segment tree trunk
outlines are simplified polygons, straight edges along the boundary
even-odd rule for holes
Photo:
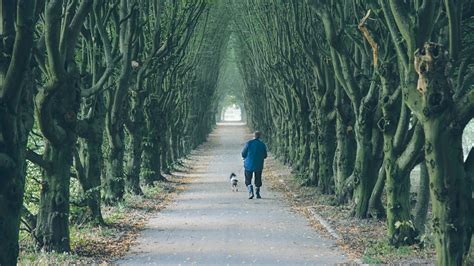
[[[96,131],[93,137],[85,139],[79,142],[80,148],[79,152],[84,173],[84,177],[79,179],[80,183],[85,195],[87,205],[90,211],[90,216],[91,220],[98,224],[102,224],[104,223],[101,211],[101,173],[103,157],[102,156],[102,131]]]
[[[310,160],[309,177],[307,183],[307,185],[312,185],[316,186],[318,183],[319,162],[318,157],[318,147],[316,139],[317,138],[316,136],[312,136],[313,140],[311,141],[310,148],[310,153],[309,162]],[[314,135],[318,134],[314,130]]]
[[[302,169],[307,170],[310,164],[310,160],[309,162],[308,159],[310,156],[310,147],[311,143],[309,134],[310,132],[309,126],[308,125],[304,125],[303,136],[302,140],[300,144],[302,150],[302,154],[301,159],[302,160],[301,165],[302,163]],[[310,122],[306,122],[304,123],[308,123]]]
[[[144,124],[143,105],[146,90],[143,87],[143,73],[139,72],[137,79],[137,84],[132,92],[130,105],[129,118],[126,124],[126,128],[128,132],[128,152],[126,160],[125,179],[125,188],[127,192],[135,195],[139,195],[143,194],[140,187],[140,176],[143,147],[143,137],[144,133],[143,126]]]
[[[323,23],[327,43],[330,47],[331,57],[333,61],[332,65],[334,70],[334,74],[349,98],[355,115],[355,139],[357,144],[355,161],[353,173],[349,179],[354,185],[353,198],[354,206],[353,215],[358,218],[362,219],[367,217],[369,199],[377,179],[377,175],[379,168],[378,160],[374,156],[372,135],[375,115],[377,111],[378,90],[375,81],[375,72],[372,73],[372,81],[363,83],[357,82],[354,78],[354,73],[350,68],[352,58],[350,55],[353,51],[343,45],[337,37],[336,19],[330,14],[329,9],[322,8],[321,10],[315,9],[320,16]],[[361,73],[364,70],[360,69]]]
[[[369,212],[368,210],[369,217],[377,218],[380,219],[385,217],[386,215],[384,207],[382,203],[382,197],[386,181],[386,177],[385,166],[383,165],[379,171],[378,178],[369,201]]]
[[[25,171],[26,163],[25,154],[28,135],[33,125],[33,117],[31,91],[23,91],[23,95],[24,102],[20,103],[20,114],[16,113],[12,113],[0,103],[0,121],[3,121],[0,125],[0,240],[0,265],[16,265],[19,251],[18,240],[20,224],[21,209],[23,204],[23,200],[25,180]]]
[[[363,219],[367,217],[369,200],[377,178],[378,168],[374,172],[374,168],[377,168],[373,159],[372,152],[371,132],[372,129],[368,121],[360,121],[355,125],[356,129],[356,134],[357,146],[354,170],[352,174],[354,180],[355,188],[353,196],[354,203],[355,205],[353,215],[358,218]]]
[[[69,229],[69,190],[73,148],[74,142],[70,140],[69,142],[57,147],[48,142],[44,157],[45,160],[50,162],[50,167],[44,171],[41,187],[41,195],[38,216],[36,231],[36,238],[41,249],[47,252],[69,252],[70,248]]]
[[[303,140],[303,133],[300,119],[295,125],[295,134],[294,147],[295,151],[294,156],[294,169],[298,172],[302,172],[303,168],[303,149],[304,145],[301,145]]]
[[[325,194],[329,194],[333,193],[334,189],[333,170],[333,163],[335,148],[335,129],[332,122],[328,116],[329,116],[328,112],[324,112],[323,110],[319,110],[317,123],[318,125],[318,153],[319,169],[318,173],[319,179],[318,186],[321,191]]]
[[[105,163],[106,173],[103,181],[104,203],[108,205],[112,205],[123,199],[124,191],[124,140],[124,106],[123,95],[117,98],[114,94],[117,95],[122,93],[126,95],[127,94],[128,80],[123,80],[123,76],[119,82],[119,87],[115,93],[107,93],[108,111],[106,115],[106,133],[108,146],[107,155]]]
[[[161,148],[157,143],[161,140],[149,135],[144,141],[144,148],[142,170],[142,174],[146,185],[153,186],[153,182],[158,181],[165,181],[166,179],[161,174]]]
[[[167,161],[169,173],[170,175],[173,168],[175,161],[173,157],[173,139],[171,127],[169,127],[167,131],[168,134],[167,139],[168,145]]]
[[[124,154],[124,147],[123,143],[124,139],[124,134],[123,129],[117,132],[109,131],[109,149],[107,159],[105,163],[106,165],[106,174],[104,182],[104,202],[109,205],[111,205],[123,199],[124,191],[123,164]]]
[[[334,176],[335,174],[335,191],[337,199],[343,196],[345,182],[351,174],[353,170],[355,157],[355,148],[356,146],[353,133],[353,126],[351,126],[345,117],[338,111],[336,115],[336,141],[335,162],[336,166]]]
[[[25,155],[26,139],[24,137],[19,137],[17,116],[10,114],[5,110],[0,110],[0,118],[2,122],[0,129],[0,159],[0,240],[0,265],[16,265],[17,258],[19,250],[18,241],[18,237],[20,221],[20,212],[23,201],[23,197],[25,178],[24,171],[22,166],[25,160]],[[14,129],[7,133],[19,141],[11,141],[5,136],[7,132],[2,127]]]
[[[429,177],[427,168],[425,162],[420,164],[420,177],[419,188],[418,188],[416,204],[414,208],[414,224],[416,229],[420,234],[424,234],[426,221],[428,210],[430,198],[429,183]]]
[[[385,161],[385,169],[387,176],[386,184],[387,196],[387,220],[388,234],[390,238],[390,243],[396,246],[403,245],[410,245],[414,243],[415,239],[418,234],[411,218],[410,193],[410,175],[404,172],[397,166],[395,158],[389,157]]]
[[[169,155],[169,140],[168,131],[166,128],[166,126],[164,126],[164,128],[162,131],[162,135],[160,139],[161,141],[160,145],[161,147],[161,168],[162,172],[166,174],[170,174],[170,167],[168,159]]]
[[[162,140],[161,121],[162,117],[157,107],[159,105],[155,95],[150,95],[145,102],[145,121],[147,130],[143,145],[143,153],[142,174],[147,186],[152,186],[154,181],[166,181],[166,178],[161,173],[161,146]]]
[[[73,158],[77,137],[76,132],[77,124],[77,116],[80,106],[80,99],[79,74],[73,62],[70,61],[70,68],[61,81],[52,84],[48,87],[42,89],[36,99],[38,122],[45,141],[45,152],[43,156],[43,176],[36,234],[36,238],[40,248],[46,251],[65,252],[70,251],[69,240],[69,188]]]
[[[180,137],[177,131],[178,130],[174,128],[172,129],[171,130],[171,139],[172,145],[171,143],[172,150],[171,148],[172,153],[172,157],[173,161],[177,162],[182,155],[179,149],[179,147]]]
[[[451,130],[447,129],[446,125],[454,120],[446,120],[441,117],[437,118],[424,124],[426,143],[425,159],[428,165],[428,170],[430,178],[430,188],[433,212],[433,229],[435,233],[435,243],[437,250],[437,262],[441,265],[461,265],[463,256],[468,248],[466,245],[469,237],[466,233],[466,220],[467,202],[470,197],[470,190],[466,186],[465,173],[462,158],[462,141],[461,136]]]
[[[129,53],[124,60],[120,77],[118,81],[118,86],[114,93],[109,93],[107,97],[108,101],[108,111],[106,115],[106,133],[108,140],[108,151],[106,163],[106,173],[104,183],[104,202],[109,205],[112,205],[119,201],[123,200],[124,190],[124,155],[125,150],[124,143],[124,134],[125,110],[126,96],[128,95],[129,81],[131,70],[129,64]]]
[[[143,194],[140,187],[140,172],[141,166],[142,144],[142,137],[140,133],[134,132],[132,134],[129,129],[129,145],[128,143],[129,150],[126,163],[126,171],[125,187],[127,192],[134,195],[139,195]]]
[[[119,45],[121,56],[121,69],[116,88],[113,93],[109,93],[108,98],[106,121],[106,132],[108,140],[109,149],[106,164],[106,172],[104,186],[104,202],[110,205],[123,200],[124,190],[124,167],[123,163],[124,159],[124,124],[126,100],[130,86],[130,82],[132,71],[131,63],[132,59],[133,37],[136,30],[136,18],[137,12],[129,13],[132,3],[128,1],[120,1],[119,10],[120,19],[124,25],[120,25]]]
[[[32,87],[34,83],[33,78],[24,79],[25,74],[28,70],[33,42],[33,33],[35,26],[35,3],[28,1],[0,1],[0,35],[2,39],[0,43],[0,147],[0,265],[16,265],[19,251],[18,239],[19,239],[20,218],[23,201],[25,178],[26,156],[25,152],[29,133],[33,125],[33,114]]]
[[[421,104],[423,108],[422,114],[418,114],[424,129],[425,137],[425,159],[430,179],[430,192],[432,204],[434,240],[437,253],[437,263],[441,265],[462,265],[464,254],[468,251],[471,231],[466,229],[469,225],[467,213],[469,209],[467,204],[471,201],[471,188],[467,184],[462,151],[462,132],[468,121],[459,120],[463,115],[453,101],[452,88],[446,70],[450,62],[445,50],[440,44],[427,43],[415,55],[415,68],[419,75],[417,91],[423,96]]]
[[[102,152],[104,124],[105,120],[105,112],[104,99],[102,94],[100,94],[92,101],[92,105],[90,106],[84,103],[82,112],[85,116],[90,112],[90,117],[85,119],[86,126],[83,130],[79,130],[78,153],[79,160],[76,164],[76,168],[80,167],[78,174],[79,178],[78,178],[86,198],[86,203],[90,211],[89,218],[97,224],[104,224],[104,222],[101,211],[101,171],[103,167],[103,154]]]

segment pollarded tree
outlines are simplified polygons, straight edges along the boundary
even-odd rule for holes
[[[378,104],[378,94],[376,79],[376,73],[365,66],[370,57],[366,55],[363,47],[356,42],[350,44],[343,39],[351,39],[351,35],[338,34],[338,28],[344,26],[337,24],[347,20],[349,16],[355,12],[349,3],[321,4],[317,5],[317,0],[310,3],[312,3],[324,27],[325,35],[325,39],[328,43],[330,47],[331,59],[335,75],[351,101],[355,118],[355,137],[357,145],[355,164],[351,179],[355,187],[353,200],[355,204],[354,215],[360,218],[365,218],[368,213],[369,200],[377,179],[377,176],[381,161],[380,151],[381,143],[380,132],[376,128],[376,122],[377,118],[380,114]],[[353,75],[355,70],[359,76]]]
[[[147,134],[144,132],[145,116],[143,110],[143,104],[150,91],[149,81],[145,78],[151,75],[155,68],[154,62],[158,62],[172,50],[168,47],[170,43],[162,40],[163,30],[162,24],[165,19],[165,6],[170,2],[162,1],[153,1],[144,3],[138,7],[139,13],[138,18],[139,22],[143,27],[137,28],[138,42],[134,52],[136,55],[137,68],[136,79],[130,91],[130,98],[129,107],[127,118],[125,123],[129,139],[125,175],[125,185],[127,192],[134,194],[141,194],[140,181],[141,167],[143,147],[143,137]]]
[[[116,11],[110,3],[106,1],[94,0],[93,9],[93,14],[88,17],[81,35],[81,48],[80,71],[83,78],[81,84],[81,94],[82,98],[77,131],[79,137],[74,158],[74,165],[77,177],[84,193],[82,197],[89,209],[88,218],[96,223],[100,224],[104,223],[101,212],[101,175],[103,164],[103,154],[102,150],[103,142],[103,133],[105,129],[105,117],[106,113],[105,106],[104,89],[110,85],[115,67],[117,47],[114,47],[108,37],[106,29],[111,23],[111,14]]]
[[[349,145],[346,143],[352,139],[350,137],[340,136],[338,148],[338,157],[339,159],[333,173],[333,164],[336,145],[335,136],[335,120],[337,116],[335,105],[335,96],[338,84],[334,77],[332,66],[329,62],[330,54],[327,53],[328,47],[323,43],[317,41],[324,38],[323,33],[317,21],[315,21],[316,15],[312,9],[306,4],[296,1],[292,1],[291,7],[297,38],[306,55],[311,63],[311,67],[316,83],[312,89],[314,106],[312,108],[316,112],[315,121],[317,128],[317,146],[319,167],[317,173],[319,181],[319,186],[322,191],[326,193],[330,193],[335,190],[339,196],[341,193],[344,182],[348,177],[348,170],[353,162],[350,155]],[[344,131],[347,126],[343,125],[339,125],[340,131]],[[346,122],[347,120],[339,116],[339,122]],[[352,131],[345,131],[350,134]],[[338,98],[342,98],[339,93]]]
[[[386,209],[388,233],[391,244],[397,245],[411,244],[416,241],[417,233],[411,216],[410,195],[410,171],[422,160],[423,134],[421,127],[411,115],[406,105],[402,100],[401,91],[398,80],[395,51],[393,50],[387,37],[389,33],[381,19],[375,21],[379,23],[370,23],[370,32],[367,24],[371,11],[370,9],[360,22],[358,27],[364,37],[370,45],[372,50],[374,70],[380,79],[381,93],[381,102],[382,116],[377,125],[384,137],[384,157],[383,166],[379,173],[379,177],[371,197],[371,203],[377,205],[383,187],[383,180],[386,180],[387,209]],[[379,210],[369,210],[375,211],[375,215],[380,214]]]
[[[463,5],[470,1],[423,1],[419,4],[385,0],[381,2],[388,27],[392,36],[392,40],[397,52],[400,71],[403,99],[422,125],[425,136],[424,149],[430,181],[430,190],[433,212],[433,223],[438,263],[442,265],[461,265],[463,258],[469,247],[472,232],[470,228],[471,220],[467,214],[472,207],[470,181],[466,170],[472,168],[472,159],[463,160],[462,149],[462,132],[467,124],[474,116],[474,93],[472,82],[464,82],[464,79],[473,68],[466,67],[470,64],[458,56],[464,52],[463,58],[472,58],[472,52],[463,48],[463,43],[467,40],[462,36],[463,14]],[[444,45],[429,43],[436,23],[439,23],[437,29],[445,29],[435,33],[443,40],[447,40]],[[437,20],[437,15],[443,8],[448,20]],[[454,76],[452,69],[457,70],[457,82],[453,84],[451,80]],[[398,42],[400,35],[404,43]]]
[[[69,225],[68,221],[69,207],[69,188],[74,147],[77,139],[76,128],[80,102],[79,70],[76,61],[76,46],[80,31],[87,16],[92,9],[93,0],[86,0],[65,6],[63,0],[52,0],[45,3],[44,39],[47,52],[45,63],[37,59],[38,64],[42,65],[47,82],[37,95],[36,102],[38,123],[45,140],[45,152],[43,156],[43,160],[40,164],[44,171],[42,184],[40,206],[36,231],[36,238],[40,247],[47,251],[69,251]]]
[[[118,14],[114,19],[115,27],[117,32],[112,33],[118,38],[120,59],[120,72],[116,82],[116,89],[107,92],[106,132],[108,147],[106,163],[106,175],[104,179],[104,200],[106,204],[113,204],[122,200],[125,191],[124,174],[124,167],[123,163],[125,150],[124,135],[124,126],[126,115],[126,98],[131,85],[130,82],[132,75],[132,64],[133,58],[132,51],[137,42],[133,38],[137,31],[138,1],[134,0],[120,0]]]
[[[149,71],[153,73],[152,80],[149,84],[147,95],[144,102],[144,110],[146,130],[143,146],[143,156],[142,171],[143,177],[148,185],[152,185],[154,181],[158,181],[167,180],[161,175],[162,165],[162,158],[165,157],[163,150],[163,143],[169,136],[165,127],[170,125],[166,120],[168,109],[165,104],[170,102],[171,94],[173,90],[165,86],[165,82],[170,72],[170,70],[179,60],[183,52],[187,50],[190,41],[194,35],[196,26],[207,5],[205,1],[187,1],[185,2],[174,2],[167,11],[159,16],[162,16],[161,25],[153,42],[156,47],[163,47],[163,49],[158,49],[156,55],[150,59],[150,67]]]

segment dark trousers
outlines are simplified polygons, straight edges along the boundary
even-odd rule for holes
[[[261,180],[262,174],[262,170],[260,171],[249,171],[245,170],[245,182],[246,186],[248,186],[252,184],[252,179],[254,174],[255,178],[255,185],[257,188],[262,186],[262,178]]]

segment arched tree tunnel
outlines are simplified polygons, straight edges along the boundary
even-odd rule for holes
[[[260,130],[273,155],[303,177],[302,185],[318,187],[322,194],[332,195],[334,204],[351,207],[353,216],[359,219],[386,219],[388,242],[395,247],[419,243],[425,236],[426,225],[430,224],[438,265],[461,265],[470,251],[473,221],[472,181],[474,177],[473,125],[474,109],[474,1],[415,1],[219,0],[215,1],[137,0],[50,0],[44,1],[0,0],[0,265],[15,265],[19,252],[20,227],[25,229],[38,250],[67,252],[71,250],[70,228],[76,207],[93,225],[103,225],[102,207],[120,205],[128,195],[141,195],[144,188],[166,180],[164,174],[169,173],[194,149],[204,142],[229,108],[237,108],[250,130]],[[411,172],[414,168],[422,170],[416,175]]]
[[[238,56],[236,51],[238,48],[238,43],[236,34],[232,30],[233,27],[231,23],[226,31],[231,31],[230,37],[227,44],[226,52],[223,64],[222,64],[217,85],[217,94],[216,98],[218,103],[216,113],[218,120],[224,120],[225,113],[228,108],[232,109],[237,108],[240,110],[240,120],[245,122],[245,113],[243,87],[244,89],[244,81],[238,66]]]

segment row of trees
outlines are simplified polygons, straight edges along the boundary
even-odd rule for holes
[[[424,230],[428,201],[432,202],[432,222],[439,265],[459,265],[470,246],[472,223],[471,181],[474,175],[474,150],[462,157],[462,132],[474,115],[473,0],[368,1],[262,0],[183,1],[179,0],[0,0],[0,211],[0,265],[16,264],[20,216],[27,223],[40,250],[69,251],[69,217],[71,176],[81,184],[82,204],[87,205],[89,221],[102,224],[101,203],[114,204],[122,200],[125,193],[140,194],[142,181],[147,185],[164,178],[161,173],[168,172],[177,160],[205,140],[214,123],[226,93],[217,91],[227,43],[233,30],[231,45],[245,84],[243,98],[249,125],[265,132],[273,152],[297,170],[307,174],[306,185],[318,186],[323,193],[334,194],[340,204],[352,203],[356,218],[386,217],[390,242],[396,246],[414,243]],[[23,202],[27,169],[33,164],[41,169],[41,193],[37,213],[26,208]],[[416,165],[421,165],[420,184],[416,206],[410,204],[410,173]]]
[[[207,1],[155,0],[146,1],[132,0],[1,0],[0,5],[0,257],[0,265],[15,265],[19,251],[18,238],[21,216],[28,225],[39,248],[45,251],[67,252],[70,248],[69,231],[69,218],[71,177],[78,180],[82,189],[82,204],[87,205],[89,220],[102,225],[101,202],[111,205],[121,201],[125,193],[142,194],[140,184],[153,185],[154,181],[166,180],[161,173],[170,171],[173,164],[206,139],[215,122],[217,81],[227,39],[225,12],[218,2],[210,6]],[[41,169],[41,193],[37,213],[27,210],[23,202],[26,173],[32,163]]]
[[[306,184],[318,186],[323,193],[336,195],[339,204],[353,203],[353,216],[360,218],[386,218],[390,242],[396,246],[414,243],[424,230],[428,201],[432,202],[432,223],[438,264],[443,265],[460,265],[470,246],[472,230],[472,216],[471,181],[474,176],[474,149],[464,158],[462,151],[462,132],[474,115],[474,35],[474,2],[470,0],[404,1],[391,0],[371,1],[322,1],[314,0],[270,1],[246,0],[231,2],[236,12],[235,26],[239,42],[239,66],[246,84],[244,93],[249,125],[265,132],[272,151],[295,169],[308,174]],[[416,206],[410,205],[410,171],[421,164],[420,187]],[[382,205],[382,195],[386,195],[386,205]]]

